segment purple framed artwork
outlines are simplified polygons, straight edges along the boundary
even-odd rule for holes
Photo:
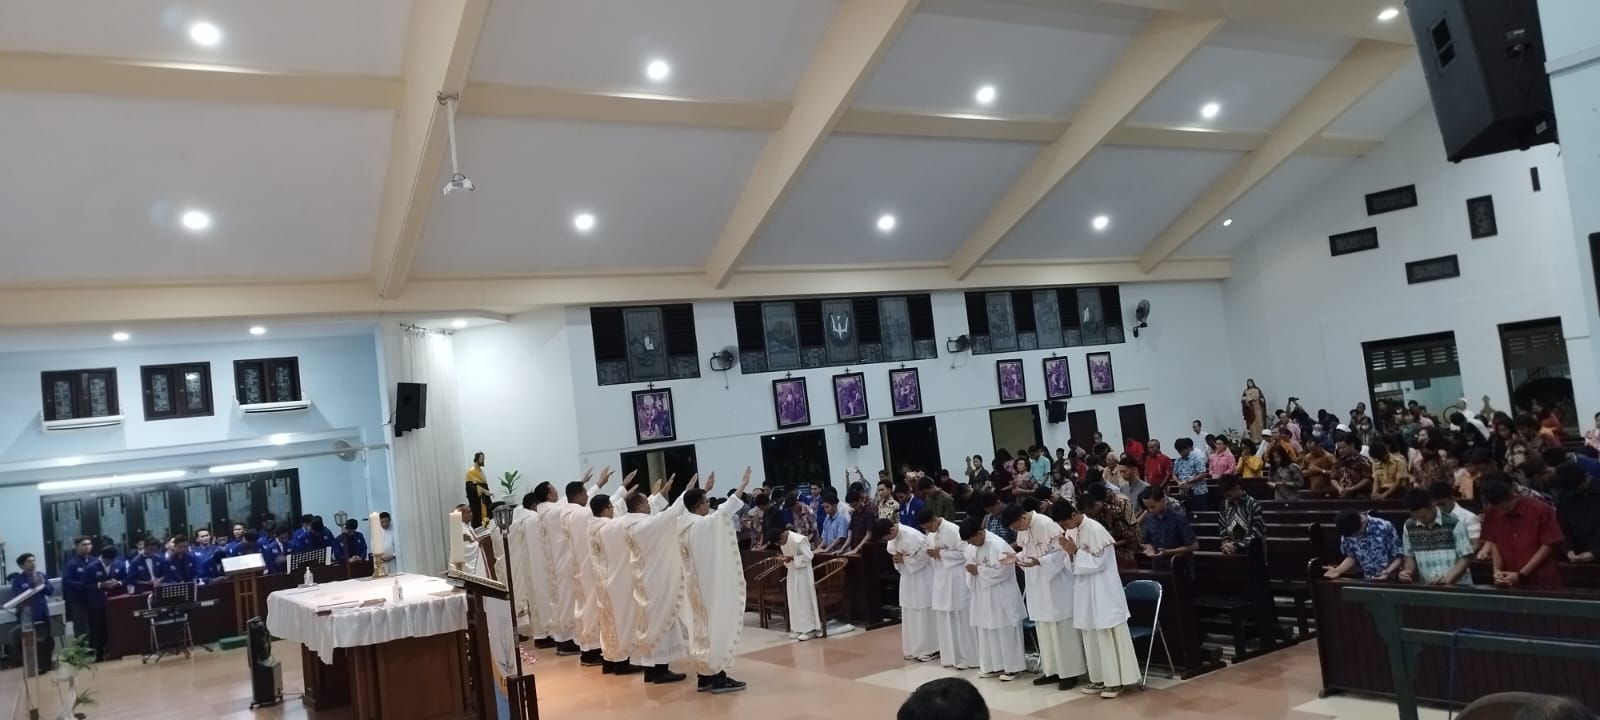
[[[1087,361],[1090,389],[1091,394],[1100,394],[1111,393],[1115,391],[1114,375],[1111,357],[1109,352],[1087,354]]]
[[[889,380],[891,388],[891,400],[893,414],[897,416],[901,415],[916,414],[923,412],[919,375],[917,369],[896,369],[889,371]]]
[[[641,444],[676,441],[675,415],[670,388],[638,390],[632,392],[632,401],[637,443]]]
[[[806,378],[784,378],[773,381],[772,387],[775,417],[778,429],[782,429],[809,425],[811,422],[806,382]]]
[[[996,361],[996,378],[1000,404],[1026,402],[1025,382],[1023,372],[1023,361],[1019,359],[1009,359]]]
[[[1043,371],[1045,382],[1047,400],[1055,400],[1068,398],[1072,396],[1068,359],[1064,357],[1052,357],[1043,359]]]
[[[867,419],[869,415],[865,387],[864,373],[846,373],[832,376],[838,422],[862,420]]]

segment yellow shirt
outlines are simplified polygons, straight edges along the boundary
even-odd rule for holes
[[[1263,476],[1264,463],[1261,457],[1254,455],[1248,455],[1239,459],[1237,463],[1236,470],[1241,478],[1259,478]]]
[[[1406,463],[1398,454],[1390,453],[1384,461],[1373,460],[1372,464],[1373,478],[1373,495],[1377,496],[1387,492],[1393,487],[1407,483],[1409,479],[1409,475]]]
[[[487,520],[490,502],[487,493],[488,489],[487,480],[481,468],[473,465],[466,473],[465,481],[476,486],[474,490],[482,489],[478,492],[469,493],[468,502],[480,513],[479,517]],[[466,520],[470,523],[470,518]]]

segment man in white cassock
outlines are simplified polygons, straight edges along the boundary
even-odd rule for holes
[[[543,508],[557,501],[554,487],[548,482],[541,482],[534,490],[523,497],[521,505],[515,509],[509,532],[511,572],[520,633],[533,638],[537,648],[556,647],[549,621],[554,601],[551,577],[549,544],[541,527],[544,517],[541,513]]]
[[[777,530],[768,541],[777,546],[787,570],[786,586],[787,594],[787,616],[791,639],[804,642],[815,636],[821,629],[812,562],[814,556],[809,539],[804,535],[788,530]]]
[[[469,574],[479,576],[486,576],[485,569],[482,565],[478,537],[475,530],[466,519],[470,513],[470,507],[463,502],[454,508],[463,519],[458,528],[458,542],[462,542],[463,550],[463,570]]]
[[[683,561],[679,537],[680,523],[686,515],[683,495],[668,507],[658,485],[649,502],[659,511],[639,521],[627,531],[638,616],[633,662],[645,668],[643,678],[646,683],[665,684],[685,680],[687,675],[670,671],[669,663],[687,655],[687,634],[681,617]],[[691,487],[699,480],[697,474],[691,481]]]
[[[696,669],[699,691],[723,694],[745,689],[746,684],[728,676],[742,628],[746,599],[743,568],[737,538],[738,513],[744,504],[741,498],[750,481],[751,469],[746,467],[738,490],[712,513],[706,490],[691,488],[684,493],[684,504],[689,513],[681,523],[679,538],[683,559],[683,613],[686,619],[690,656]]]
[[[566,526],[574,557],[573,565],[576,588],[574,593],[576,622],[575,631],[576,641],[581,650],[580,664],[584,666],[605,666],[600,641],[600,623],[601,607],[598,597],[600,590],[599,576],[593,560],[591,527],[606,521],[594,514],[591,506],[588,513],[580,510],[567,515]],[[582,499],[587,503],[590,493],[583,487]],[[574,500],[569,484],[569,501]],[[629,483],[632,479],[630,474],[624,482]]]
[[[984,522],[978,518],[970,518],[961,525],[961,532],[967,542],[965,570],[972,586],[971,621],[976,631],[979,665],[983,678],[997,677],[1003,682],[1010,682],[1027,669],[1023,646],[1022,627],[1027,615],[1017,577],[1015,552],[1003,539],[985,529]]]
[[[928,546],[926,552],[933,562],[930,607],[938,643],[941,665],[961,670],[978,667],[976,632],[970,621],[971,596],[966,573],[965,544],[955,523],[945,520],[930,508],[924,508],[917,516],[917,522],[927,536]]]
[[[1082,688],[1084,694],[1099,693],[1102,698],[1116,698],[1123,688],[1140,682],[1139,670],[1127,622],[1130,615],[1116,563],[1115,540],[1101,524],[1073,508],[1062,524],[1066,531],[1058,541],[1071,560],[1074,582],[1073,624],[1082,634],[1090,683]]]
[[[1001,513],[1001,521],[1016,532],[1020,550],[1017,565],[1023,569],[1025,580],[1025,599],[1029,617],[1034,621],[1040,653],[1042,676],[1033,682],[1037,686],[1056,684],[1060,690],[1070,689],[1087,670],[1080,632],[1072,624],[1074,585],[1069,558],[1058,541],[1066,532],[1056,521],[1037,512],[1025,511],[1020,505],[1011,504]]]
[[[930,607],[931,603],[934,562],[927,554],[929,539],[922,531],[889,519],[878,519],[874,526],[873,536],[886,538],[886,548],[899,574],[899,605],[901,609],[901,626],[903,659],[927,662],[939,654],[938,638]]]
[[[539,529],[549,551],[550,586],[553,599],[551,612],[548,618],[552,638],[557,641],[556,655],[577,655],[588,649],[579,645],[578,622],[582,601],[578,579],[582,568],[590,565],[586,536],[580,534],[575,541],[570,531],[575,517],[585,530],[592,513],[588,506],[589,496],[603,488],[613,473],[609,468],[604,468],[598,483],[591,487],[585,485],[592,473],[586,472],[583,480],[570,483],[565,487],[566,503],[550,503],[542,507]],[[598,665],[603,662],[597,644],[585,658],[588,664]]]
[[[596,600],[599,605],[600,640],[604,674],[626,674],[636,671],[627,661],[637,638],[637,604],[634,599],[635,586],[627,534],[627,529],[649,515],[645,498],[628,492],[624,498],[629,511],[620,518],[616,517],[614,504],[609,496],[601,494],[590,499],[590,508],[596,519],[591,521],[589,542],[590,558],[596,568],[597,589]]]

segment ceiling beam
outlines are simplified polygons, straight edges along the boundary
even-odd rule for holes
[[[837,9],[798,86],[792,108],[782,126],[769,137],[707,261],[705,276],[714,288],[724,287],[761,231],[813,159],[916,8],[921,0],[845,0]]]
[[[426,221],[448,140],[444,111],[437,99],[441,95],[460,95],[466,83],[490,0],[430,0],[413,4],[402,63],[404,92],[393,129],[370,274],[380,297],[393,298],[403,291]]]
[[[1040,152],[952,256],[949,267],[957,278],[965,278],[1012,229],[1117,129],[1180,66],[1224,24],[1221,19],[1164,13],[1149,21],[1075,111],[1069,125],[1053,143]]]
[[[31,92],[85,94],[154,99],[266,103],[341,108],[393,110],[399,104],[404,84],[395,78],[263,70],[223,65],[140,61],[53,54],[0,52],[0,89]]]
[[[1292,156],[1317,138],[1319,134],[1371,91],[1415,58],[1415,48],[1376,41],[1361,41],[1287,113],[1260,147],[1241,158],[1142,250],[1139,256],[1140,267],[1147,271],[1154,270]]]
[[[1388,8],[1402,6],[1394,0],[1244,0],[1099,0],[1108,4],[1153,10],[1211,16],[1254,26],[1296,31],[1324,37],[1331,35],[1409,45],[1414,44],[1411,29],[1404,15],[1386,22],[1377,20],[1378,13]],[[1037,4],[1042,0],[999,0],[1012,3]]]
[[[1179,258],[1165,263],[1153,273],[1141,272],[1135,258],[985,264],[960,281],[952,277],[943,263],[743,268],[721,288],[710,288],[700,267],[675,270],[611,270],[515,277],[412,279],[404,296],[387,300],[377,297],[366,278],[342,278],[314,281],[265,283],[220,280],[180,284],[69,285],[0,287],[0,329],[87,325],[134,327],[140,323],[209,320],[263,321],[275,318],[344,316],[384,313],[440,316],[480,313],[516,313],[537,307],[894,292],[906,292],[1092,284],[1223,280],[1231,274],[1231,262],[1224,258]]]
[[[784,103],[706,100],[648,94],[591,92],[559,88],[513,86],[470,82],[460,107],[461,113],[544,120],[586,122],[607,122],[773,131],[781,128],[789,114],[789,106]]]

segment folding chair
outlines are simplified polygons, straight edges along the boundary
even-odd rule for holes
[[[1147,638],[1147,654],[1140,685],[1141,689],[1145,687],[1148,678],[1150,662],[1154,654],[1155,641],[1159,637],[1169,669],[1176,671],[1165,636],[1160,632],[1160,612],[1163,593],[1163,588],[1159,582],[1152,580],[1134,580],[1125,587],[1125,598],[1131,604],[1135,602],[1155,603],[1150,625],[1134,624],[1130,618],[1129,631],[1132,639],[1136,641],[1141,638]],[[1173,674],[1169,672],[1168,678],[1174,678]]]

